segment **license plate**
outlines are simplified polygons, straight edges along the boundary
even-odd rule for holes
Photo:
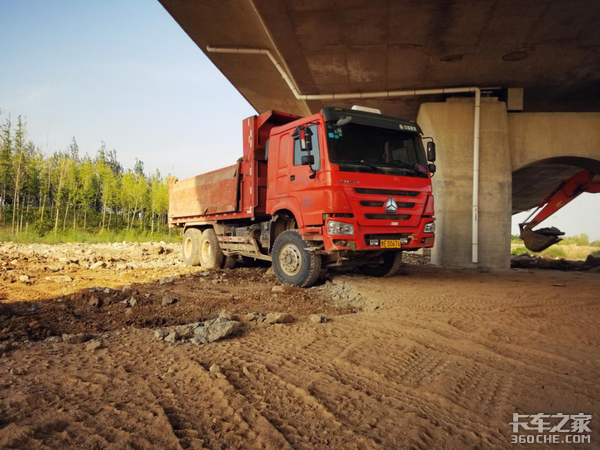
[[[394,249],[401,248],[401,241],[399,240],[381,240],[380,243],[380,247],[383,248],[389,248]]]

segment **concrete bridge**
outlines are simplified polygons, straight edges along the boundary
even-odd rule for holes
[[[535,207],[560,183],[584,167],[600,174],[600,27],[600,3],[596,0],[539,0],[527,2],[510,0],[444,0],[419,2],[376,0],[160,0],[163,6],[257,111],[273,109],[300,114],[314,113],[324,106],[349,106],[357,104],[378,108],[387,114],[416,119],[427,134],[438,142],[438,172],[434,177],[438,239],[433,256],[434,262],[449,265],[483,264],[492,267],[509,267],[511,214]],[[224,52],[210,52],[209,47],[228,50]]]

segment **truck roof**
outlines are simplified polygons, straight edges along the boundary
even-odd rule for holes
[[[422,134],[422,130],[416,122],[412,120],[399,118],[395,117],[353,109],[349,109],[336,107],[324,107],[321,111],[326,121],[336,121],[343,117],[351,116],[353,119],[353,123],[377,127],[416,133]]]

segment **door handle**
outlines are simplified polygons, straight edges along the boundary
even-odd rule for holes
[[[294,181],[295,179],[295,175],[291,175],[290,177],[290,181]]]

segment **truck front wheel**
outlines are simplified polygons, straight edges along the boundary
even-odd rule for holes
[[[222,262],[223,264],[224,255],[219,245],[217,236],[213,228],[210,228],[203,231],[200,241],[199,255],[201,266],[210,269],[216,269],[221,268]]]
[[[200,242],[202,234],[202,231],[194,228],[188,228],[185,232],[183,236],[182,251],[182,258],[185,264],[192,266],[196,266],[200,265]]]
[[[367,265],[360,266],[359,269],[366,275],[376,277],[390,277],[396,274],[402,263],[402,251],[390,251],[392,252],[387,252],[382,255],[383,262],[379,264]]]
[[[293,230],[289,230],[281,233],[276,239],[273,246],[272,257],[273,266],[275,274],[279,280],[283,283],[295,285],[302,287],[308,287],[314,284],[318,278],[321,267],[321,257],[308,250],[309,244],[301,238],[297,231]]]

